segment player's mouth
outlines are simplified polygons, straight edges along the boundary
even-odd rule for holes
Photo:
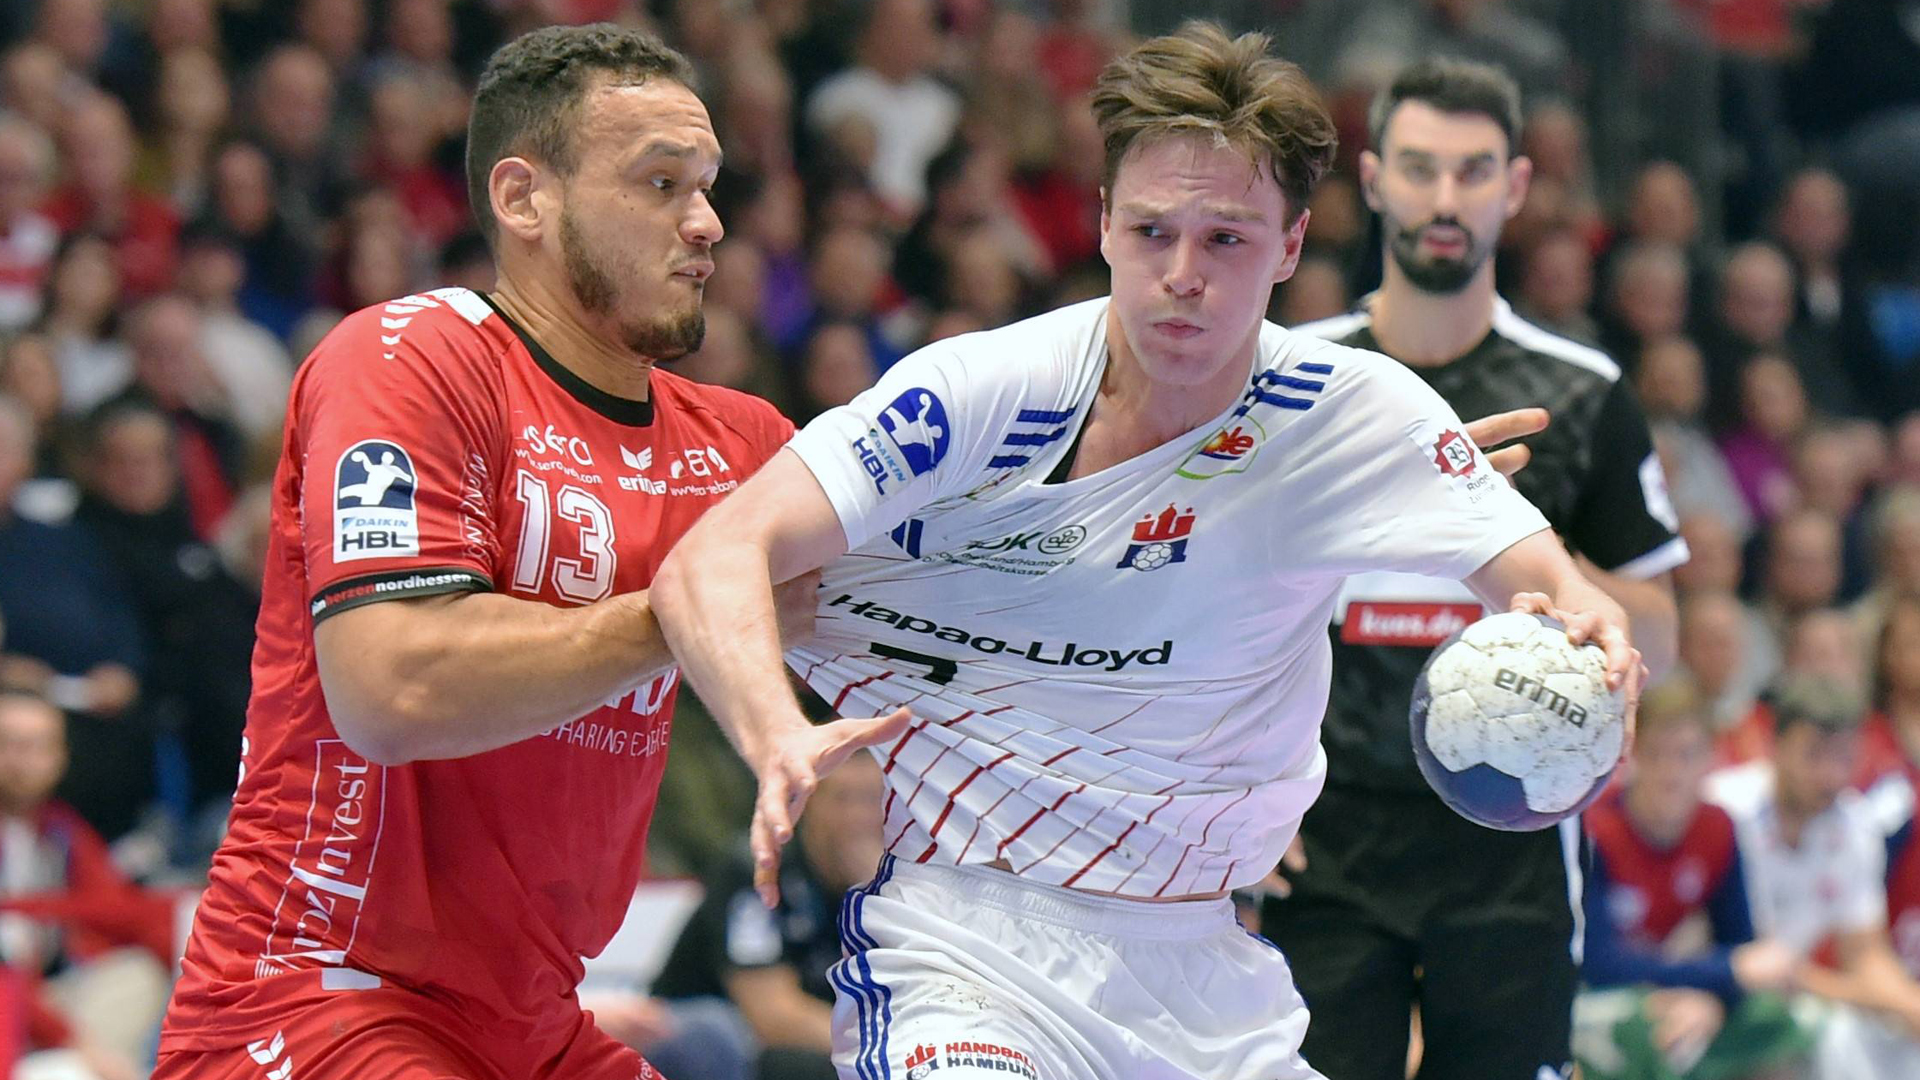
[[[681,265],[673,271],[673,276],[690,278],[698,282],[703,283],[714,273],[715,265],[711,260],[695,260]]]
[[[1437,230],[1431,229],[1423,231],[1421,238],[1422,245],[1429,250],[1442,255],[1457,255],[1464,254],[1468,246],[1468,238],[1464,231],[1450,228],[1442,228]]]
[[[1184,340],[1198,335],[1204,332],[1204,328],[1196,324],[1180,319],[1154,321],[1151,325],[1163,335],[1179,340]]]

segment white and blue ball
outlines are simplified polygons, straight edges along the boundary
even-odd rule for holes
[[[1528,831],[1545,828],[1579,812],[1602,793],[1620,760],[1625,734],[1625,694],[1606,688],[1604,652],[1595,645],[1573,646],[1559,622],[1540,615],[1509,612],[1485,617],[1454,634],[1434,650],[1416,681],[1410,717],[1415,758],[1425,778],[1445,803],[1470,821],[1499,830]]]

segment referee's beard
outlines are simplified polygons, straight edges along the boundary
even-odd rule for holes
[[[697,350],[704,340],[705,320],[698,286],[687,309],[629,322],[616,309],[620,298],[615,274],[591,249],[570,208],[562,208],[560,238],[565,269],[573,292],[586,313],[615,319],[621,343],[633,353],[657,361],[674,360]],[[636,275],[625,275],[630,281]]]

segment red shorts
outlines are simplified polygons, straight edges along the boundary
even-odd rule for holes
[[[152,1080],[547,1080],[663,1080],[639,1054],[599,1030],[584,1011],[557,1039],[533,1045],[525,1040],[508,1040],[478,1029],[446,1004],[409,990],[385,985],[318,995],[303,994],[244,1044],[222,1049],[171,1049],[161,1053]]]

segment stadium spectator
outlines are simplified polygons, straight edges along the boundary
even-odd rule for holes
[[[132,830],[152,789],[150,742],[134,717],[146,656],[130,593],[89,530],[71,522],[48,523],[29,519],[14,511],[14,496],[31,468],[33,436],[31,416],[15,401],[0,397],[0,618],[5,618],[5,653],[0,655],[0,688],[24,689],[46,698],[70,713],[74,760],[65,782],[64,797],[110,840]]]
[[[1811,166],[1794,174],[1786,184],[1770,224],[1770,232],[1795,265],[1795,325],[1807,338],[1824,343],[1821,351],[1832,356],[1838,347],[1841,320],[1859,301],[1852,279],[1854,269],[1845,263],[1852,225],[1849,193],[1843,181],[1829,169]]]
[[[1613,356],[1638,357],[1647,345],[1686,333],[1690,308],[1687,262],[1683,248],[1665,241],[1633,242],[1618,250],[1607,264],[1607,295],[1601,324],[1602,342]]]
[[[73,809],[52,797],[69,761],[62,711],[35,695],[0,689],[0,822],[7,834],[0,852],[0,958],[23,979],[29,997],[27,1035],[31,1046],[46,1053],[30,1056],[18,1075],[59,1075],[111,1080],[145,1075],[135,1064],[149,1059],[148,1046],[166,1000],[169,978],[166,965],[172,953],[171,900],[136,889],[115,867],[102,837]],[[63,1057],[74,1072],[28,1071],[60,1067]]]
[[[1686,337],[1672,337],[1649,344],[1640,355],[1635,383],[1660,454],[1675,511],[1683,518],[1699,514],[1711,515],[1743,537],[1752,529],[1752,516],[1725,460],[1704,426],[1707,389],[1703,360],[1697,347]]]
[[[53,177],[55,158],[52,143],[42,130],[19,118],[0,114],[0,333],[21,329],[33,321],[40,311],[42,287],[59,240],[59,229],[36,208]]]
[[[1655,687],[1643,697],[1626,782],[1582,816],[1592,851],[1582,892],[1585,911],[1582,992],[1575,1005],[1575,1048],[1586,1076],[1598,1080],[1665,1080],[1757,1075],[1800,1057],[1812,1042],[1791,1019],[1785,998],[1797,960],[1783,945],[1755,937],[1741,849],[1727,811],[1702,801],[1703,781],[1713,762],[1714,731],[1704,702],[1684,678]]]
[[[1853,607],[1866,640],[1877,640],[1887,607],[1902,597],[1920,596],[1920,487],[1903,486],[1890,489],[1878,499],[1871,514],[1870,537],[1874,556],[1875,584]]]
[[[202,317],[191,301],[178,293],[153,298],[130,313],[127,336],[133,353],[135,383],[108,403],[145,403],[165,415],[172,426],[186,511],[195,535],[209,540],[230,506],[244,469],[246,442],[234,418],[233,394],[206,353]]]
[[[1884,802],[1891,792],[1874,792],[1876,786],[1902,772],[1920,778],[1920,719],[1920,596],[1902,596],[1891,602],[1874,644],[1872,688],[1874,707],[1863,727],[1860,763],[1856,775],[1857,786]],[[1920,939],[1895,937],[1910,970],[1920,977],[1920,965],[1912,964]],[[1903,825],[1897,803],[1910,802],[1919,789],[1895,795],[1896,808],[1893,821],[1882,824]]]
[[[1772,762],[1715,775],[1709,782],[1710,797],[1727,808],[1736,821],[1742,851],[1752,864],[1752,899],[1757,929],[1788,947],[1800,959],[1798,986],[1828,1006],[1815,1053],[1815,1076],[1822,1080],[1914,1075],[1920,1067],[1920,986],[1901,968],[1888,939],[1884,836],[1857,794],[1848,790],[1857,766],[1863,703],[1843,688],[1821,680],[1796,680],[1783,686],[1775,698],[1776,735]]]
[[[1277,321],[1286,326],[1296,326],[1338,315],[1350,310],[1353,299],[1349,293],[1345,275],[1330,258],[1318,256],[1303,257],[1294,274],[1279,290]]]
[[[215,54],[201,47],[184,47],[167,51],[160,59],[155,105],[157,123],[147,132],[136,174],[140,186],[163,194],[181,212],[193,211],[205,201],[215,149],[231,118],[230,86]]]
[[[57,250],[48,273],[42,312],[34,327],[51,342],[59,371],[65,413],[81,413],[123,389],[132,378],[131,354],[117,335],[119,275],[110,244],[90,232],[67,235]]]
[[[1761,539],[1759,585],[1752,609],[1756,616],[1750,646],[1757,655],[1765,657],[1769,671],[1783,660],[1792,625],[1807,614],[1836,604],[1841,578],[1842,531],[1839,523],[1828,513],[1808,507],[1791,512],[1773,523]]]
[[[202,219],[238,238],[246,260],[246,277],[239,293],[241,310],[249,317],[285,337],[297,318],[316,302],[313,293],[316,263],[315,240],[295,228],[279,209],[271,161],[258,145],[240,140],[224,145],[214,158],[209,203]]]
[[[318,52],[302,45],[290,44],[278,47],[261,61],[252,78],[249,118],[253,130],[271,160],[276,206],[291,227],[309,235],[338,213],[348,182],[346,165],[331,137],[332,112],[335,105],[333,75]]]
[[[180,741],[186,759],[188,787],[182,810],[196,815],[218,801],[221,818],[234,787],[235,758],[245,720],[257,593],[231,577],[215,548],[194,531],[182,491],[175,433],[167,416],[146,404],[110,405],[91,421],[83,469],[85,491],[75,518],[94,532],[112,565],[128,583],[133,609],[141,624],[151,675],[144,688],[146,710],[155,725]]]
[[[238,239],[212,225],[195,225],[183,232],[181,269],[177,279],[182,292],[196,303],[201,316],[203,353],[228,395],[235,422],[250,442],[277,442],[294,365],[284,345],[274,334],[242,313],[239,294],[245,278],[245,258]]]
[[[849,322],[859,326],[875,363],[873,377],[906,354],[883,323],[882,306],[894,288],[889,276],[891,252],[877,234],[870,230],[845,225],[825,233],[815,245],[808,267],[808,284],[813,306],[808,318],[797,326],[794,339],[777,343],[790,354],[813,338],[815,330],[825,322]]]
[[[1792,362],[1777,353],[1761,353],[1744,362],[1738,377],[1738,423],[1720,439],[1720,448],[1751,512],[1760,523],[1770,522],[1791,509],[1796,498],[1790,474],[1789,459],[1792,445],[1808,425],[1809,411],[1804,390]]]
[[[89,92],[67,108],[59,132],[64,179],[43,209],[64,235],[86,230],[111,241],[122,294],[132,300],[152,295],[169,288],[176,265],[176,238],[180,224],[179,213],[165,200],[133,186],[137,149],[133,128],[123,104],[103,92]]]
[[[1538,238],[1522,257],[1521,285],[1514,305],[1525,317],[1546,329],[1590,344],[1599,342],[1599,328],[1590,313],[1594,297],[1594,262],[1589,242],[1570,229],[1560,229]]]
[[[801,363],[799,378],[801,397],[798,419],[808,418],[834,406],[845,404],[872,384],[875,376],[875,360],[870,348],[868,334],[859,324],[829,321],[819,324],[808,342]]]
[[[62,458],[65,419],[62,414],[60,375],[51,344],[43,335],[22,332],[0,342],[0,396],[9,396],[24,407],[34,426],[35,446],[31,475],[36,479],[61,477],[66,465]]]
[[[1718,731],[1727,731],[1743,721],[1753,707],[1760,687],[1772,676],[1771,668],[1756,668],[1756,659],[1748,644],[1752,619],[1737,599],[1729,592],[1697,592],[1686,595],[1680,606],[1679,655],[1681,666],[1694,682]]]
[[[867,10],[859,33],[856,64],[821,83],[805,103],[807,125],[824,136],[852,119],[871,128],[873,151],[868,177],[894,221],[910,221],[926,199],[925,171],[928,164],[948,142],[960,122],[961,104],[956,94],[932,76],[940,43],[930,0],[876,0]]]
[[[741,861],[710,884],[706,898],[684,929],[653,992],[681,1008],[696,1002],[724,1002],[744,1024],[752,1044],[761,1049],[757,1074],[760,1080],[831,1080],[836,1075],[829,1059],[833,992],[826,972],[841,956],[837,919],[843,895],[868,879],[882,852],[881,798],[884,788],[879,766],[870,756],[861,755],[823,778],[798,825],[796,845],[781,857],[779,905],[769,912],[754,893],[751,868]],[[649,1060],[666,1061],[649,1050]]]
[[[29,41],[10,48],[0,60],[0,105],[43,131],[51,133],[57,129],[62,110],[61,97],[83,83],[78,77],[67,72],[58,53],[44,44]]]
[[[1826,513],[1842,526],[1842,577],[1837,596],[1843,602],[1853,602],[1867,589],[1871,573],[1871,554],[1866,511],[1871,462],[1863,459],[1856,439],[1849,431],[1831,422],[1811,425],[1792,447],[1790,467],[1797,504]]]

